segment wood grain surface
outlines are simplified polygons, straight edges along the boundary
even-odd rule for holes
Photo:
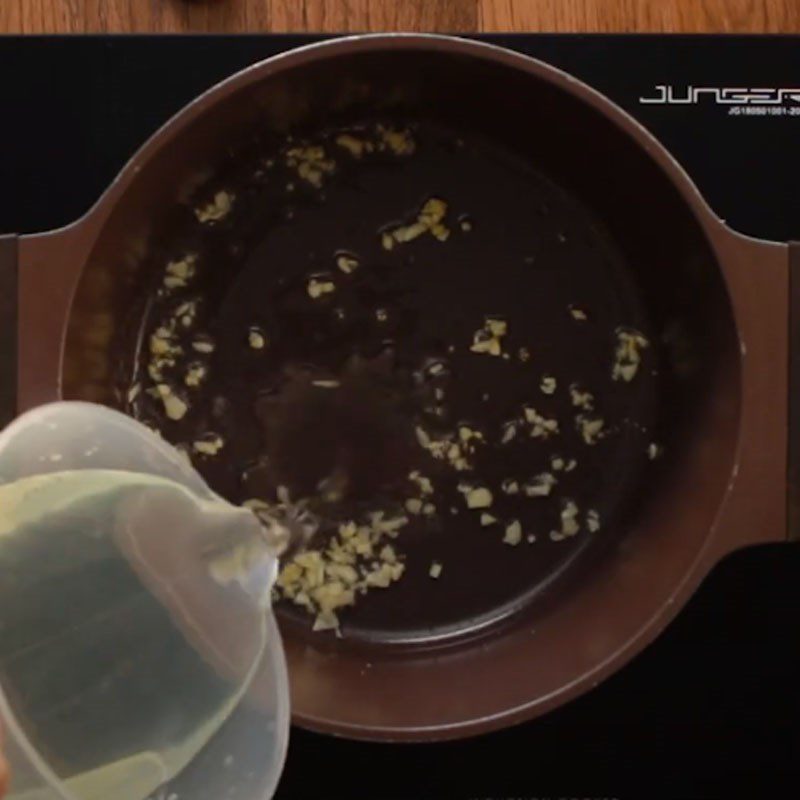
[[[0,0],[0,32],[11,33],[300,31],[431,30],[459,32],[482,30],[566,31],[800,32],[800,0]]]

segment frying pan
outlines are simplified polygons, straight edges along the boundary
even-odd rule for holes
[[[790,426],[796,418],[800,375],[789,356],[797,322],[798,291],[789,281],[800,260],[788,245],[754,240],[730,230],[712,213],[679,165],[644,129],[602,95],[546,64],[488,45],[440,36],[380,35],[347,38],[301,49],[248,68],[198,98],[147,141],[86,217],[63,229],[38,235],[0,238],[3,381],[16,389],[6,416],[64,396],[119,405],[118,368],[136,360],[119,350],[166,220],[252,130],[306,130],[365,109],[397,118],[429,119],[502,147],[538,170],[532,197],[510,184],[526,214],[540,199],[560,222],[530,222],[542,247],[516,286],[519,319],[546,318],[554,302],[530,292],[536,285],[562,286],[554,276],[574,261],[584,265],[563,285],[608,310],[608,321],[636,321],[646,327],[654,346],[645,381],[629,410],[635,434],[594,462],[589,474],[602,478],[612,524],[607,534],[571,540],[558,556],[529,556],[523,549],[464,545],[462,577],[434,596],[431,582],[409,576],[407,594],[423,618],[400,614],[383,626],[366,609],[350,637],[318,636],[287,613],[282,620],[296,723],[314,729],[357,738],[404,740],[452,738],[487,731],[539,715],[590,689],[633,657],[667,625],[715,563],[734,549],[788,539],[796,532],[797,461]],[[481,218],[476,214],[476,238],[461,248],[465,287],[449,304],[460,308],[492,286],[472,277],[494,271],[501,285],[506,278],[480,243]],[[665,444],[663,458],[648,467],[640,457],[648,435]],[[506,257],[522,222],[510,220],[508,242],[500,232],[492,240]],[[543,239],[561,233],[568,255],[552,255]],[[480,185],[468,177],[459,185],[478,205]],[[390,618],[394,588],[375,601]],[[502,184],[492,183],[499,208],[510,209]]]

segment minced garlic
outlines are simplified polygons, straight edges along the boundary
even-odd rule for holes
[[[612,366],[612,379],[616,381],[621,379],[627,382],[631,382],[637,373],[642,358],[641,351],[649,346],[648,340],[638,330],[618,328],[616,332],[617,340],[614,362]]]
[[[340,271],[346,274],[352,274],[359,266],[359,262],[357,258],[348,254],[339,254],[336,258],[336,265]]]
[[[467,490],[464,494],[467,507],[471,509],[478,509],[487,508],[491,506],[493,502],[493,496],[491,491],[485,487],[474,487]]]
[[[585,311],[578,307],[570,306],[569,309],[570,314],[574,320],[579,321],[587,321],[588,317]]]
[[[186,386],[194,388],[199,387],[204,380],[207,374],[207,368],[201,364],[192,364],[189,367],[184,378],[184,382]]]
[[[540,414],[535,408],[529,407],[524,407],[524,413],[525,419],[530,425],[529,435],[534,438],[541,438],[546,439],[555,434],[559,433],[559,428],[558,421],[553,418],[547,418]]]
[[[251,328],[248,333],[248,343],[250,347],[255,350],[260,350],[265,348],[267,344],[266,336],[257,328]]]
[[[555,471],[571,472],[577,465],[576,459],[565,459],[560,456],[553,456],[551,459],[551,468]]]
[[[313,299],[317,299],[327,294],[333,293],[336,288],[335,284],[332,281],[311,277],[307,284],[307,294]]]
[[[215,434],[211,434],[200,440],[193,442],[192,449],[197,453],[209,456],[214,456],[224,447],[224,441],[220,436]]]
[[[209,354],[215,351],[215,343],[208,337],[196,338],[192,343],[192,348],[198,353]]]
[[[355,135],[348,133],[342,133],[336,137],[335,142],[338,146],[349,152],[354,158],[359,159],[365,152],[369,153],[374,149],[374,145],[368,140],[356,137]]]
[[[393,249],[396,244],[403,244],[414,240],[425,234],[429,233],[440,241],[446,241],[449,237],[450,231],[444,224],[444,220],[447,213],[447,204],[443,199],[432,197],[424,203],[415,222],[383,232],[381,236],[382,247],[387,250]]]
[[[522,487],[523,493],[528,497],[544,497],[550,495],[552,488],[557,484],[557,479],[550,473],[541,473],[525,483]]]
[[[411,481],[417,485],[422,495],[432,495],[434,492],[434,488],[430,479],[423,475],[417,470],[413,470],[408,476]]]
[[[566,500],[560,513],[561,527],[559,531],[550,531],[550,538],[554,541],[559,541],[576,535],[580,530],[580,525],[578,522],[579,509],[573,500]]]
[[[406,500],[404,505],[406,510],[411,514],[418,515],[422,513],[423,501],[418,498],[410,498]]]
[[[554,376],[546,375],[542,377],[540,384],[540,390],[547,395],[551,395],[555,393],[557,386],[557,382]]]
[[[585,415],[579,415],[576,419],[576,426],[584,441],[588,445],[594,445],[603,437],[604,425],[604,419],[597,417],[592,417]]]
[[[337,532],[330,540],[325,549],[310,549],[296,555],[283,566],[276,583],[276,592],[309,611],[315,617],[313,627],[314,631],[339,630],[338,612],[343,608],[353,605],[358,597],[373,589],[387,588],[402,577],[406,568],[392,546],[383,538],[396,536],[400,529],[409,522],[407,517],[388,517],[381,511],[367,515],[369,521],[360,524],[353,520],[340,524]]]
[[[507,335],[508,329],[507,321],[495,318],[487,317],[482,328],[475,332],[470,350],[475,353],[488,355],[497,357],[503,355],[502,346],[502,339]]]
[[[415,142],[408,130],[398,130],[379,125],[378,124],[377,129],[381,142],[381,149],[388,148],[394,155],[405,156],[412,155],[416,148]]]
[[[501,439],[501,444],[507,444],[516,437],[517,433],[518,422],[515,419],[514,421],[510,421],[504,424]]]
[[[319,145],[292,147],[286,153],[286,162],[288,166],[296,169],[298,176],[316,188],[321,188],[324,175],[331,173],[335,168],[335,162],[327,157],[324,148]]]
[[[198,300],[190,300],[182,303],[176,308],[172,315],[173,321],[173,326],[179,320],[183,327],[188,328],[192,326],[196,318],[198,305]]]
[[[195,275],[197,255],[193,254],[188,254],[180,259],[171,261],[166,265],[163,283],[167,289],[173,289],[187,286],[189,281]]]
[[[577,408],[587,411],[593,410],[594,404],[594,397],[590,392],[582,390],[578,384],[574,383],[570,387],[570,394],[572,405]]]
[[[156,389],[163,403],[166,414],[169,419],[177,421],[183,418],[188,410],[188,405],[177,395],[172,390],[167,384],[157,384]]]
[[[515,546],[521,542],[523,533],[521,524],[518,520],[514,520],[506,525],[503,542],[510,545]]]
[[[454,441],[451,434],[442,438],[435,438],[418,425],[415,430],[418,444],[424,449],[435,459],[444,461],[457,471],[463,471],[471,469],[471,464],[466,456],[473,452],[473,448]]]
[[[204,206],[194,209],[194,213],[199,222],[204,223],[216,222],[226,217],[230,212],[233,206],[235,195],[226,191],[219,191],[214,196],[213,200]]]

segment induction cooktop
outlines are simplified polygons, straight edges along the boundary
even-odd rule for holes
[[[793,796],[800,788],[800,547],[758,547],[733,555],[718,566],[674,623],[644,653],[595,690],[551,714],[511,730],[461,742],[410,746],[351,742],[294,730],[278,796],[281,800],[498,798],[718,798],[767,793],[776,784]],[[800,37],[515,35],[481,37],[544,60],[599,89],[657,136],[693,179],[714,211],[736,230],[756,237],[786,241],[800,238]],[[322,37],[286,35],[241,36],[7,37],[0,40],[0,232],[34,233],[67,224],[87,211],[136,148],[173,113],[200,92],[250,63]]]

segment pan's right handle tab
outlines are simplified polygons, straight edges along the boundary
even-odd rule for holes
[[[789,541],[800,541],[800,241],[789,243],[789,296],[790,300],[789,317],[789,409],[788,432],[788,535]]]
[[[18,338],[18,260],[19,252],[17,235],[0,235],[0,428],[4,427],[12,421],[17,414]]]

